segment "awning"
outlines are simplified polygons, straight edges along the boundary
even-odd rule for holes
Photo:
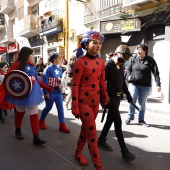
[[[58,27],[60,26],[57,27],[52,29],[39,33],[40,36],[46,36],[59,33],[63,31],[62,27]]]
[[[6,48],[1,46],[0,47],[0,53],[5,53],[6,52]]]

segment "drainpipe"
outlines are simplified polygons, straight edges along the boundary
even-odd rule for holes
[[[69,2],[70,1],[66,0],[66,4],[65,9],[66,13],[65,22],[65,58],[68,62],[68,44],[69,30]]]

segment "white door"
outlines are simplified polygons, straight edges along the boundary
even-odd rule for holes
[[[166,41],[162,40],[155,40],[153,41],[148,41],[149,51],[148,50],[148,55],[154,58],[158,66],[158,70],[159,68],[161,83],[162,81],[162,80],[166,79],[164,72],[165,70],[165,65],[162,64],[163,58],[164,58],[163,54],[163,50],[165,45],[164,42]],[[152,98],[163,100],[161,98],[161,92],[158,93],[156,89],[156,85],[154,76],[152,74],[152,87],[151,92],[149,97]]]

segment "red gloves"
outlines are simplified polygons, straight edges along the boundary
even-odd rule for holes
[[[46,85],[39,80],[38,81],[38,82],[40,86],[41,87],[46,90],[50,92],[51,92],[55,89],[52,87],[50,87]]]
[[[78,118],[79,120],[80,114],[79,107],[78,106],[74,107],[73,105],[72,110],[72,114],[76,117],[74,118]]]

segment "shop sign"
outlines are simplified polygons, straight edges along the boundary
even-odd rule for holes
[[[137,18],[133,19],[121,20],[105,21],[101,21],[100,26],[100,31],[102,34],[111,33],[122,33],[134,31],[140,31],[141,25],[141,21]]]
[[[7,47],[7,53],[11,53],[19,51],[19,44],[17,43],[12,43],[14,44],[9,44]]]
[[[1,46],[0,47],[0,53],[5,53],[6,52],[6,48]]]

